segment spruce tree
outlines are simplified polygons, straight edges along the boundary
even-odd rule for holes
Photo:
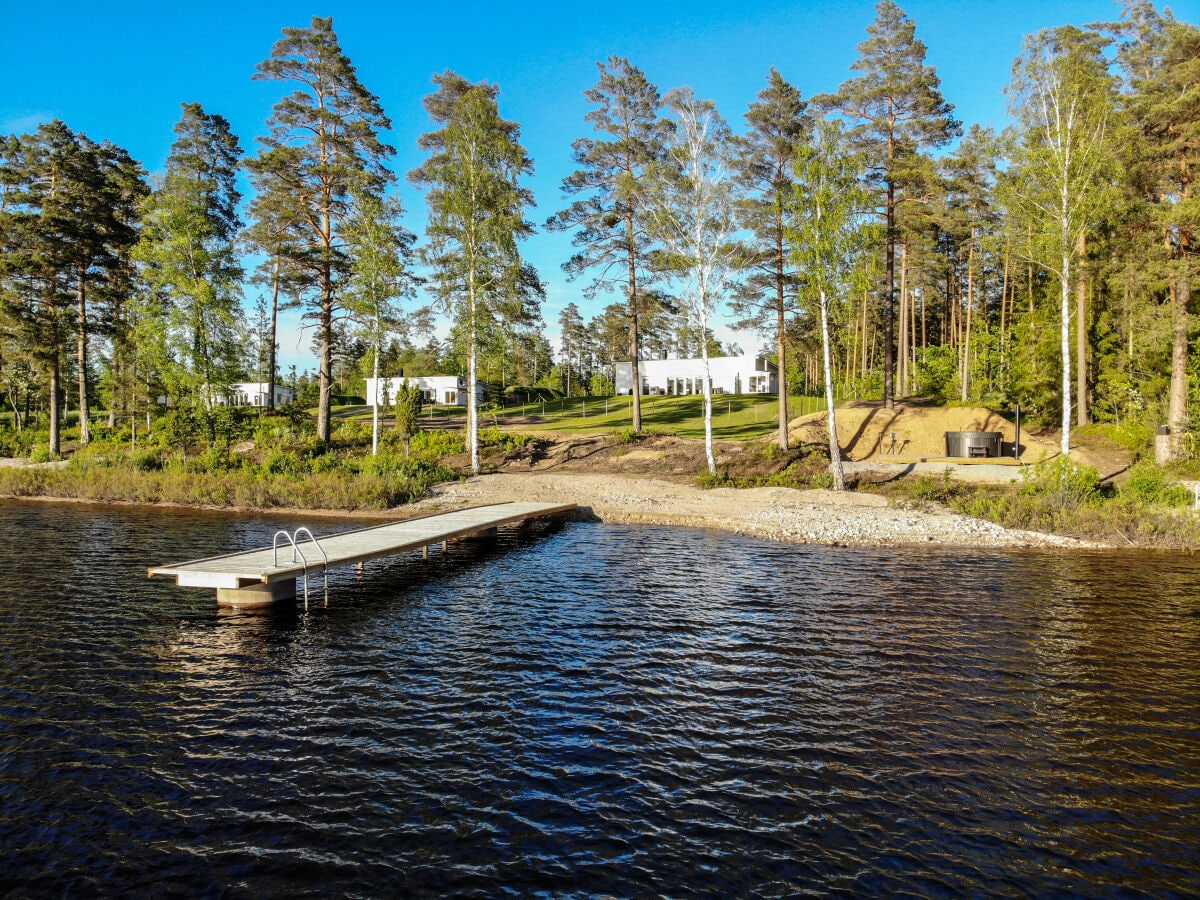
[[[953,118],[953,108],[940,94],[940,82],[932,66],[925,65],[926,45],[915,36],[915,25],[893,0],[880,0],[876,7],[876,18],[867,30],[869,38],[858,46],[860,57],[851,67],[862,74],[843,83],[836,94],[814,98],[814,103],[837,111],[853,126],[847,136],[866,152],[873,175],[884,185],[885,258],[884,307],[884,403],[889,408],[894,405],[894,367],[896,207],[904,191],[906,170],[921,148],[941,145],[961,133],[960,123]]]
[[[359,82],[354,66],[340,48],[331,18],[314,17],[310,28],[284,28],[284,37],[273,46],[270,58],[259,64],[254,78],[295,82],[299,89],[278,102],[269,121],[270,133],[258,139],[260,153],[246,164],[281,209],[280,218],[297,224],[296,236],[303,242],[300,258],[316,283],[313,314],[317,322],[319,390],[317,438],[328,443],[331,435],[331,404],[335,314],[340,307],[340,290],[349,273],[349,262],[344,251],[342,230],[350,209],[351,190],[381,192],[393,178],[383,164],[395,151],[380,141],[379,133],[392,127],[377,98]]]
[[[781,449],[788,450],[787,318],[796,313],[798,281],[786,236],[786,216],[791,198],[795,159],[800,148],[808,143],[812,125],[800,92],[772,68],[767,83],[745,115],[748,131],[737,143],[738,153],[734,163],[738,185],[746,195],[740,203],[741,222],[754,236],[751,257],[753,270],[739,288],[732,308],[743,316],[740,327],[754,327],[770,333],[775,341],[778,373],[778,442]]]
[[[613,56],[604,63],[596,63],[601,75],[596,85],[584,94],[595,107],[584,116],[604,138],[581,138],[573,143],[573,156],[579,168],[563,180],[563,193],[579,198],[547,222],[547,228],[553,231],[575,230],[573,242],[579,251],[562,266],[571,279],[590,272],[593,279],[586,296],[617,289],[624,291],[632,375],[632,429],[642,431],[640,361],[643,319],[656,312],[657,296],[651,289],[654,274],[648,263],[651,242],[648,238],[639,184],[647,168],[661,157],[668,124],[659,114],[661,101],[657,88],[625,58]]]

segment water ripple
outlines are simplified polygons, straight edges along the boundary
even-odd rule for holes
[[[855,550],[783,546],[703,531],[580,525],[504,534],[494,543],[453,545],[447,557],[393,559],[331,576],[331,604],[244,613],[216,610],[209,597],[143,578],[146,565],[269,541],[276,522],[218,515],[5,504],[0,526],[21,538],[0,562],[0,868],[13,895],[184,893],[378,896],[382,893],[726,896],[1191,893],[1200,892],[1200,669],[1199,560],[1169,555]]]

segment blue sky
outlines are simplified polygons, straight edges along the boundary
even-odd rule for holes
[[[308,26],[313,15],[333,16],[335,31],[365,86],[378,95],[394,126],[387,139],[398,151],[394,159],[410,227],[420,235],[425,215],[421,194],[408,186],[403,175],[422,160],[415,138],[429,127],[421,103],[433,73],[446,69],[499,84],[501,114],[520,123],[536,171],[529,183],[539,204],[530,216],[539,224],[561,207],[561,178],[571,171],[570,143],[587,132],[583,92],[596,82],[596,61],[614,54],[626,56],[663,90],[686,84],[713,101],[739,131],[743,115],[773,65],[806,96],[836,89],[847,77],[875,8],[872,0],[793,2],[770,0],[744,6],[709,0],[610,1],[602,6],[560,3],[327,2],[318,6],[278,0],[219,1],[191,3],[0,0],[0,32],[8,37],[0,73],[0,133],[23,132],[56,117],[96,140],[109,139],[124,147],[151,172],[162,169],[183,102],[197,102],[229,119],[245,150],[252,153],[273,105],[286,90],[282,83],[250,81],[257,63],[267,57],[283,26]],[[1039,2],[902,0],[959,119],[1002,127],[1005,121],[1003,88],[1024,35],[1046,27],[1116,19],[1120,6],[1107,0],[1043,0]],[[568,283],[558,267],[571,252],[569,235],[538,233],[523,248],[550,287],[543,313],[553,340],[561,307],[575,300],[588,318],[607,301],[584,301],[582,283]],[[308,337],[300,338],[296,322],[288,322],[280,340],[282,364],[314,369]],[[1169,3],[1177,18],[1196,23],[1200,0]],[[722,333],[750,350],[759,343],[753,334]]]

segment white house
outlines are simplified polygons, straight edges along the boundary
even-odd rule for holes
[[[244,382],[230,384],[228,395],[214,397],[214,404],[220,406],[246,406],[263,407],[268,405],[267,401],[270,394],[270,386],[268,382]],[[291,388],[276,384],[274,388],[274,406],[278,407],[291,402],[295,399],[295,391]]]
[[[748,355],[737,357],[715,357],[708,359],[713,392],[719,394],[769,394],[778,392],[777,366],[762,357]],[[703,392],[703,360],[699,358],[676,359],[638,360],[642,394],[671,395],[699,394]],[[619,396],[632,394],[632,367],[629,361],[615,363],[615,391]]]
[[[366,395],[368,404],[374,406],[378,397],[381,403],[392,403],[402,382],[406,381],[417,386],[421,390],[424,402],[434,405],[461,405],[467,402],[467,379],[452,375],[434,375],[436,376],[396,377],[378,379],[379,384],[377,394],[375,378],[366,378]],[[480,403],[485,399],[484,385],[477,383],[476,397]]]

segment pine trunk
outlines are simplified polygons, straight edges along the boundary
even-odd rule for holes
[[[966,280],[966,312],[961,351],[961,369],[960,398],[963,403],[968,402],[970,387],[970,357],[974,304],[974,258],[975,254],[974,237],[973,231],[968,252]]]
[[[1189,336],[1189,320],[1188,311],[1191,297],[1190,280],[1186,272],[1179,275],[1174,286],[1172,302],[1172,363],[1168,402],[1168,422],[1172,435],[1181,434],[1186,427],[1187,419]],[[1173,451],[1178,454],[1179,448],[1178,441],[1173,441]]]
[[[77,355],[79,410],[80,446],[86,446],[90,439],[90,412],[88,398],[87,338],[88,338],[86,315],[86,281],[81,271],[77,279]]]
[[[889,168],[886,208],[885,311],[884,336],[884,407],[889,409],[894,408],[895,399],[894,386],[894,346],[895,290],[895,189]],[[889,146],[889,164],[892,151]]]
[[[51,458],[58,459],[61,453],[61,403],[60,362],[59,353],[57,348],[53,353],[50,363],[49,382],[49,450]]]

